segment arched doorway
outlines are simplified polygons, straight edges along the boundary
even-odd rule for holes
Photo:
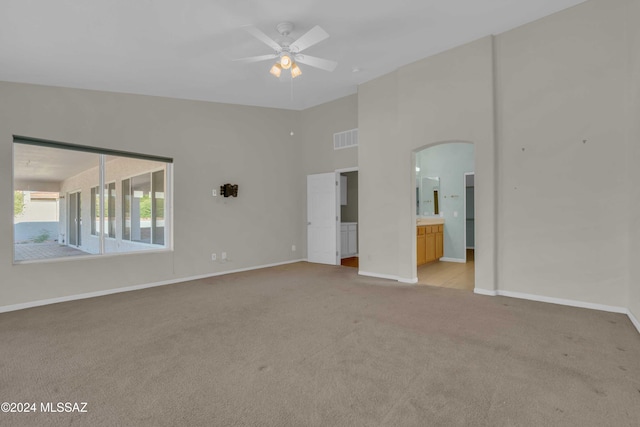
[[[473,143],[465,141],[446,141],[426,145],[414,151],[413,155],[415,171],[414,210],[413,214],[416,226],[415,239],[416,263],[417,284],[463,289],[473,291],[475,286],[475,248],[473,234],[475,219],[473,212],[475,180],[475,147]]]

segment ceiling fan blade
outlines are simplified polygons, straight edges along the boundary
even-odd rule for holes
[[[317,68],[330,72],[334,71],[337,66],[337,62],[325,59],[307,55],[295,55],[295,61]]]
[[[283,48],[279,44],[268,36],[263,32],[257,28],[252,26],[244,26],[243,29],[276,51],[278,52]]]
[[[256,56],[242,58],[234,59],[232,60],[236,62],[247,63],[251,63],[263,61],[273,59],[278,57],[278,55],[274,53],[275,54],[271,54]]]
[[[319,26],[317,25],[310,30],[295,41],[290,45],[291,51],[296,53],[301,51],[324,40],[329,37],[329,34]]]

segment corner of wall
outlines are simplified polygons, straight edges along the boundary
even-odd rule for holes
[[[635,316],[631,310],[630,308],[627,313],[629,318],[639,333],[640,333],[640,320],[637,319],[639,318]]]

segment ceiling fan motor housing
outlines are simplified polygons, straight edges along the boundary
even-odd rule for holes
[[[276,30],[280,33],[281,37],[277,40],[281,47],[281,51],[285,52],[289,52],[291,43],[294,41],[289,35],[295,26],[289,22],[282,22],[276,26]]]
[[[287,37],[290,34],[294,27],[293,23],[289,22],[282,22],[276,26],[276,30],[283,36]]]

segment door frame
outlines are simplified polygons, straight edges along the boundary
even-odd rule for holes
[[[341,210],[340,199],[341,191],[340,174],[350,172],[358,172],[358,167],[352,167],[348,168],[335,169],[335,172],[337,184],[336,189],[336,214],[337,218],[336,237],[337,252],[336,261],[336,265],[341,265]],[[359,221],[358,223],[358,236],[359,234]],[[359,220],[359,209],[358,211],[358,222]]]
[[[444,140],[442,141],[428,143],[417,148],[411,150],[410,157],[410,170],[409,174],[411,185],[411,216],[410,231],[412,248],[411,253],[411,267],[413,274],[413,279],[404,281],[407,283],[418,283],[419,280],[417,272],[417,244],[416,227],[418,215],[416,211],[417,204],[415,187],[416,179],[417,154],[424,150],[439,145],[453,143],[461,143],[472,144],[474,148],[474,174],[477,174],[478,166],[478,143],[466,140]],[[475,280],[474,278],[474,292],[489,295],[495,295],[492,290],[483,289],[479,290],[477,289],[479,265],[483,270],[487,268],[487,263],[479,264],[476,259],[474,263]],[[465,263],[466,261],[466,225],[464,238],[465,248]],[[495,270],[491,270],[493,279]],[[494,244],[490,241],[489,244]]]
[[[68,191],[66,196],[67,202],[67,246],[72,246],[78,248],[82,245],[82,239],[81,235],[82,231],[82,218],[81,214],[82,204],[81,205],[82,189],[72,191]],[[70,240],[71,232],[71,223],[72,215],[75,219],[74,223],[75,227],[75,244],[71,244]],[[75,198],[76,209],[72,213],[71,204],[71,197]]]
[[[463,229],[464,243],[464,256],[465,264],[467,261],[467,219],[467,193],[466,188],[467,188],[466,184],[467,176],[474,176],[474,211],[475,209],[475,172],[465,172],[463,175],[464,184],[463,187],[465,189],[463,198],[464,200],[463,204],[464,216],[464,225]],[[474,224],[475,222],[475,213],[474,215]],[[475,235],[474,237],[474,243],[475,241]],[[475,226],[474,231],[475,233]]]

